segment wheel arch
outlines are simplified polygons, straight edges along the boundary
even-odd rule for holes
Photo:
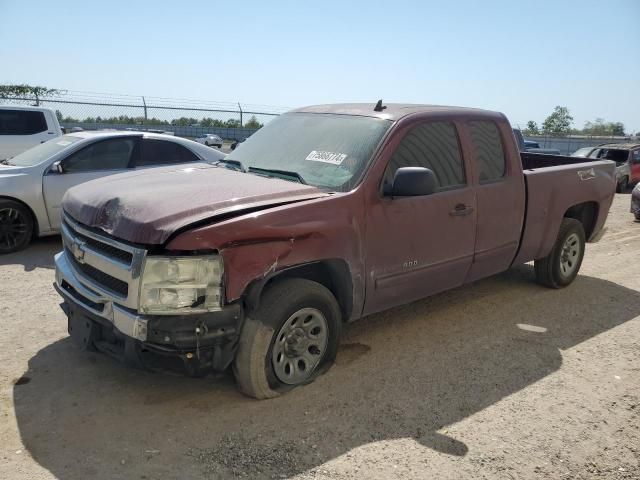
[[[245,304],[250,311],[259,308],[261,296],[267,287],[277,281],[289,278],[302,278],[320,283],[333,293],[340,308],[343,321],[347,321],[353,316],[353,283],[351,273],[347,262],[341,259],[324,259],[307,263],[290,266],[270,274],[263,278],[252,281],[247,288],[243,297]]]
[[[38,220],[32,208],[28,204],[21,200],[17,198],[9,196],[0,195],[0,200],[7,200],[15,202],[25,207],[30,214],[33,222],[33,229],[32,238],[38,238],[40,230]]]
[[[599,206],[597,202],[592,201],[577,204],[572,206],[567,209],[563,216],[565,218],[572,218],[581,222],[584,230],[586,239],[589,240],[593,234],[597,222],[599,211]]]

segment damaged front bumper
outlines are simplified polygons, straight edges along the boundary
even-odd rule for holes
[[[122,306],[85,287],[63,252],[55,255],[56,281],[54,286],[64,300],[62,307],[68,318],[69,334],[80,347],[86,349],[96,349],[128,365],[156,370],[182,371],[192,376],[200,376],[212,371],[224,371],[234,358],[243,321],[243,310],[240,304],[232,304],[224,307],[219,311],[203,314],[166,316],[147,316]]]

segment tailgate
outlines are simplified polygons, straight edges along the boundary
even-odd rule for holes
[[[513,263],[517,264],[544,257],[549,253],[554,243],[565,213],[572,207],[580,204],[591,203],[597,212],[595,224],[587,236],[587,240],[595,237],[604,224],[615,192],[615,163],[610,161],[587,161],[581,163],[524,170],[524,174],[527,198],[525,218],[520,249]]]

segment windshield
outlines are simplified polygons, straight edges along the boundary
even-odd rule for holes
[[[302,179],[308,184],[335,191],[349,191],[356,185],[369,162],[375,148],[392,122],[387,120],[369,117],[329,114],[297,113],[288,113],[280,116],[256,132],[226,157],[225,161],[238,162],[246,169],[260,169],[257,174],[268,174],[268,170],[276,171],[274,175],[281,178]],[[289,172],[293,174],[283,176],[281,172]]]
[[[594,149],[591,147],[586,147],[576,150],[572,155],[572,156],[577,157],[587,157],[591,151]]]
[[[64,136],[45,142],[27,150],[24,152],[8,160],[8,165],[25,166],[32,166],[41,163],[72,144],[80,140],[82,138],[68,135],[64,135]]]

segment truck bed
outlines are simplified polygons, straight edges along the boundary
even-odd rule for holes
[[[582,157],[575,157],[560,155],[525,152],[520,152],[521,159],[523,170],[527,170],[565,165],[570,165],[581,164],[598,161],[598,159],[594,159]]]
[[[587,209],[608,209],[613,199],[615,188],[615,163],[610,161],[553,155],[526,153],[522,152],[526,193],[526,209],[520,249],[513,263],[514,265],[545,257],[550,251],[556,239],[562,220],[570,210],[582,212],[580,207],[585,205]],[[587,240],[594,239],[602,228],[607,214],[596,216],[600,219],[590,228],[585,228]]]

